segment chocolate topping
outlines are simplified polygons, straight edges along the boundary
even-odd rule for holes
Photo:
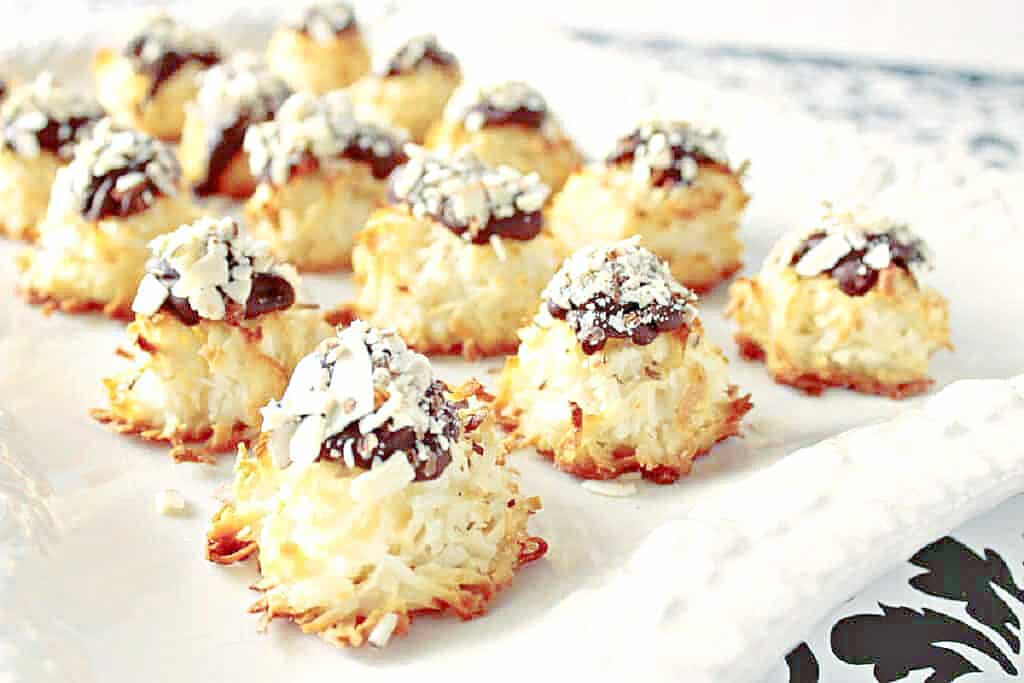
[[[86,133],[89,127],[103,116],[103,110],[92,100],[73,93],[58,85],[49,73],[44,73],[31,82],[13,91],[10,98],[0,109],[0,129],[4,146],[22,156],[33,157],[45,150],[66,161],[71,158],[74,146]]]
[[[670,121],[653,121],[642,124],[618,141],[615,148],[606,159],[608,165],[631,165],[636,176],[656,187],[693,184],[700,166],[715,166],[726,173],[730,171],[721,133],[714,129],[699,129],[686,122]]]
[[[537,236],[543,228],[542,209],[550,190],[535,174],[524,175],[509,167],[488,167],[467,153],[452,159],[431,156],[410,146],[412,159],[392,175],[389,194],[392,203],[405,203],[416,216],[429,216],[473,244],[487,244],[494,237],[525,241]]]
[[[350,468],[372,469],[396,455],[404,457],[411,467],[410,480],[423,481],[439,477],[451,461],[451,447],[472,424],[463,425],[459,410],[468,404],[452,402],[446,395],[446,385],[435,379],[428,359],[410,350],[394,331],[374,329],[357,320],[320,344],[316,351],[299,362],[280,401],[271,401],[263,410],[262,432],[270,432],[268,451],[276,467],[304,465],[322,459],[334,460]]]
[[[464,127],[470,131],[477,131],[485,127],[513,125],[535,130],[543,129],[548,120],[548,110],[546,102],[541,94],[524,82],[510,81],[473,91],[463,90],[456,94],[449,106],[448,115],[462,121]]]
[[[602,349],[608,338],[629,338],[635,345],[644,346],[653,342],[660,333],[671,331],[683,326],[687,320],[684,305],[680,302],[667,306],[654,305],[642,310],[637,303],[618,304],[606,296],[599,296],[586,302],[577,309],[564,309],[548,300],[547,305],[549,313],[557,319],[566,321],[577,336],[585,354],[590,355]],[[610,322],[618,319],[626,321],[625,329]]]
[[[186,28],[167,15],[158,15],[151,18],[125,46],[124,55],[132,61],[136,71],[150,79],[145,101],[151,100],[163,85],[186,64],[195,62],[208,67],[220,62],[221,56],[212,41]]]
[[[539,129],[543,124],[546,114],[545,110],[533,110],[523,106],[512,110],[504,110],[487,103],[480,103],[470,108],[466,113],[466,121],[482,119],[482,123],[474,128],[509,125],[516,125],[531,129]]]
[[[284,81],[274,75],[262,61],[251,55],[241,54],[222,64],[211,68],[202,74],[195,105],[204,122],[207,138],[207,170],[205,178],[196,185],[194,190],[198,196],[207,196],[216,192],[220,178],[235,158],[243,149],[244,139],[250,125],[271,120],[290,92]]]
[[[435,380],[426,391],[422,400],[426,410],[440,425],[439,431],[425,434],[422,439],[417,439],[416,429],[408,426],[395,429],[392,420],[366,434],[360,433],[359,422],[351,424],[342,431],[324,440],[319,459],[345,459],[345,452],[350,452],[355,466],[367,469],[371,468],[375,459],[385,461],[399,452],[407,458],[415,473],[414,481],[437,479],[451,461],[449,444],[460,437],[462,429],[455,405],[446,398],[445,393],[447,388],[443,382]]]
[[[209,196],[217,192],[219,180],[230,165],[235,156],[242,150],[245,136],[251,121],[248,116],[242,116],[226,127],[211,124],[207,130],[206,143],[208,149],[206,174],[204,178],[193,187],[196,196],[203,197]]]
[[[207,67],[211,66],[219,62],[221,57],[216,53],[210,53],[180,52],[171,50],[162,53],[158,58],[152,61],[139,61],[139,72],[145,75],[151,80],[146,95],[146,100],[151,100],[165,83],[185,65],[190,62],[197,62]],[[137,57],[141,56],[147,37],[143,36],[137,39],[129,47],[130,54]]]
[[[170,147],[141,132],[116,128],[109,119],[101,119],[91,130],[88,136],[77,146],[71,163],[59,172],[51,196],[51,207],[78,211],[88,220],[95,221],[110,217],[124,217],[141,212],[150,207],[159,196],[171,196],[177,193],[180,171],[176,156]]]
[[[150,246],[154,253],[133,304],[133,311],[143,315],[151,315],[160,309],[171,313],[187,326],[197,325],[202,319],[234,321],[254,318],[269,312],[288,309],[295,302],[297,277],[292,267],[272,261],[265,244],[256,242],[241,234],[237,223],[231,217],[218,220],[204,218],[190,225],[183,226],[174,232],[154,239]]]
[[[782,269],[792,268],[799,277],[815,277],[821,275],[832,277],[847,296],[862,296],[872,290],[879,278],[879,273],[890,267],[902,269],[916,281],[931,268],[931,254],[926,244],[911,231],[907,225],[861,208],[838,208],[825,202],[823,214],[812,229],[787,235],[773,250],[766,264],[766,268]]]
[[[353,116],[351,103],[343,91],[335,91],[319,97],[302,93],[290,96],[281,107],[273,121],[249,127],[243,147],[249,155],[250,169],[254,176],[277,185],[283,185],[296,174],[322,169],[329,171],[340,166],[344,160],[367,164],[375,178],[382,180],[407,159],[404,150],[405,136],[398,131],[373,123],[358,121]]]
[[[0,100],[2,100],[6,97],[8,88],[6,81],[0,78]]]
[[[339,156],[369,165],[372,175],[377,179],[382,180],[388,178],[394,170],[408,160],[402,145],[396,144],[396,139],[391,137],[388,133],[384,133],[382,139],[387,141],[382,145],[376,145],[371,141],[369,145],[366,138],[354,138],[342,151]]]
[[[384,77],[401,75],[411,73],[418,69],[423,64],[429,63],[442,67],[451,67],[457,65],[457,60],[453,54],[442,49],[435,36],[429,34],[412,38],[400,47],[389,60],[383,72]]]
[[[697,315],[692,303],[697,299],[694,294],[673,279],[667,267],[653,253],[637,246],[637,239],[612,244],[587,247],[577,252],[566,261],[544,291],[545,309],[554,318],[565,321],[576,335],[585,354],[590,355],[602,349],[609,338],[630,339],[634,344],[642,346],[652,343],[660,333],[675,330],[688,325]]]
[[[161,194],[160,189],[148,179],[137,182],[127,182],[143,174],[150,160],[141,160],[90,178],[81,197],[80,212],[87,220],[96,221],[111,217],[123,218],[143,211],[149,207],[155,197]]]
[[[866,235],[863,246],[856,248],[851,248],[831,266],[820,272],[835,279],[840,289],[849,296],[863,296],[872,289],[878,280],[880,270],[893,265],[911,274],[911,264],[922,262],[926,257],[919,243],[900,241],[897,236],[888,234]],[[790,265],[795,267],[807,254],[822,244],[828,236],[826,232],[820,231],[811,235],[800,244],[793,255]],[[876,257],[883,260],[873,260],[867,255],[873,253],[889,255]]]
[[[268,273],[255,273],[252,277],[252,290],[243,307],[229,303],[225,320],[232,320],[240,318],[252,319],[269,312],[289,309],[295,302],[295,290],[289,281],[283,277]],[[159,309],[170,313],[186,326],[193,326],[199,323],[202,318],[189,303],[188,299],[169,294]],[[149,271],[170,291],[181,276],[165,261],[161,261]]]

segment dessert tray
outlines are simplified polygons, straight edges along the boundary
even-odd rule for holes
[[[791,99],[730,85],[730,74],[700,64],[711,56],[694,52],[682,67],[649,51],[511,17],[501,31],[490,30],[485,10],[464,8],[456,22],[412,3],[368,8],[361,15],[375,42],[432,30],[459,55],[468,79],[522,78],[543,90],[584,152],[594,156],[624,128],[651,110],[715,123],[730,134],[732,158],[750,159],[750,205],[742,227],[745,273],[754,273],[779,235],[809,217],[821,198],[839,194],[903,217],[932,245],[937,265],[928,282],[949,298],[954,352],[936,355],[929,372],[937,382],[928,395],[901,401],[834,390],[813,398],[772,382],[763,366],[737,357],[723,287],[700,301],[706,334],[729,356],[731,380],[753,397],[741,438],[722,442],[679,483],[662,488],[642,481],[587,487],[529,450],[511,456],[525,489],[544,502],[530,529],[549,543],[548,555],[525,569],[481,619],[426,618],[386,648],[338,651],[282,622],[259,634],[257,618],[245,614],[257,570],[249,564],[220,569],[203,559],[207,524],[232,473],[230,455],[213,464],[171,462],[165,448],[122,437],[91,421],[88,410],[103,404],[101,378],[109,373],[124,324],[94,316],[45,315],[15,297],[17,243],[0,242],[0,288],[9,293],[0,318],[0,675],[15,681],[312,680],[316,677],[392,680],[404,675],[451,680],[518,680],[525,677],[710,682],[762,680],[832,609],[936,539],[1024,490],[1024,342],[1024,307],[1015,281],[1024,224],[1024,182],[1012,163],[993,165],[953,144],[930,144],[880,127],[816,118]],[[71,82],[88,83],[82,64],[132,20],[124,11],[96,10],[60,22],[68,31],[46,33],[26,15],[23,28],[0,31],[5,67],[25,77],[45,66]],[[243,10],[181,5],[174,11],[223,36],[229,45],[260,47],[279,19],[273,7],[248,2]],[[472,362],[447,357],[432,360],[438,376],[454,385],[473,376],[492,387],[501,359]],[[308,275],[303,280],[317,302],[330,309],[352,297],[349,275]],[[168,488],[182,492],[187,508],[181,516],[160,516],[153,499]]]

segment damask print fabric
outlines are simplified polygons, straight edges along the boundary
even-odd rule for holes
[[[809,638],[791,651],[784,664],[765,682],[818,683],[921,681],[931,683],[1016,681],[1024,670],[1020,636],[1021,622],[1024,617],[1024,496],[1017,496],[995,510],[921,549],[905,564],[832,613]]]

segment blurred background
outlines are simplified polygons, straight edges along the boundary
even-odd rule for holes
[[[440,15],[454,19],[465,13],[487,16],[491,24],[511,15],[530,15],[577,28],[612,29],[628,33],[657,34],[699,43],[794,50],[811,53],[1000,71],[1005,73],[1024,72],[1024,9],[1020,0],[821,0],[718,0],[713,2],[691,3],[660,0],[635,0],[628,2],[601,0],[518,0],[514,2],[474,2],[466,0],[387,0],[380,2],[356,3],[371,11],[418,4],[431,6]],[[0,3],[8,29],[32,14],[41,25],[59,13],[62,18],[90,10],[147,5],[274,5],[285,9],[291,2],[237,2],[221,0],[205,3],[147,0],[5,0]]]

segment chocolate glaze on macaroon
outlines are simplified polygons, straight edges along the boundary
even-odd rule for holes
[[[0,109],[0,132],[4,146],[22,156],[33,157],[44,151],[54,154],[65,162],[71,158],[75,144],[84,136],[89,128],[103,116],[103,110],[94,100],[76,94],[57,84],[49,73],[44,73],[32,81],[14,90]]]
[[[930,252],[924,242],[914,235],[906,225],[888,220],[834,211],[829,207],[823,219],[823,227],[813,231],[796,244],[785,264],[795,269],[801,277],[811,277],[824,274],[834,279],[845,294],[854,297],[862,296],[871,291],[879,280],[880,272],[890,267],[898,268],[916,278],[930,267]]]
[[[632,343],[642,346],[650,344],[662,333],[676,330],[689,324],[696,315],[694,294],[673,279],[667,267],[652,253],[638,246],[635,239],[608,245],[598,245],[581,249],[566,261],[542,294],[547,312],[554,318],[565,321],[574,332],[585,354],[590,355],[602,350],[609,338],[629,339]]]
[[[455,405],[445,397],[446,388],[443,382],[434,381],[424,394],[423,403],[432,420],[441,425],[437,432],[425,433],[418,443],[417,431],[412,427],[407,426],[396,429],[391,421],[365,434],[361,433],[358,423],[351,424],[339,433],[325,439],[319,457],[329,459],[350,450],[355,466],[367,469],[372,467],[374,459],[384,461],[398,453],[406,455],[420,453],[419,457],[409,459],[415,473],[414,481],[425,481],[438,478],[451,461],[450,444],[461,436],[462,429]]]
[[[654,121],[644,123],[618,141],[615,148],[606,158],[606,164],[620,166],[631,165],[635,174],[646,179],[655,187],[693,184],[700,166],[713,166],[724,172],[731,172],[724,149],[724,139],[717,129],[702,129],[685,122],[667,121]]]
[[[435,379],[428,359],[409,349],[394,331],[372,328],[358,320],[325,341],[297,365],[283,397],[263,408],[263,432],[272,432],[268,447],[273,461],[280,467],[302,465],[329,459],[349,468],[371,469],[393,458],[404,457],[412,469],[412,481],[426,481],[440,477],[451,462],[451,446],[474,425],[463,425],[459,410],[467,405],[450,400],[444,383]]]
[[[382,76],[387,77],[413,73],[420,65],[428,63],[441,67],[452,67],[457,65],[457,60],[453,54],[443,49],[438,42],[436,36],[429,34],[411,38],[397,50],[388,61],[383,71]]]
[[[146,211],[160,196],[172,196],[177,193],[181,172],[176,155],[171,147],[141,132],[115,127],[109,119],[102,119],[76,148],[71,163],[59,173],[52,193],[51,206],[66,202],[88,220],[97,221],[107,218],[122,218]]]
[[[548,109],[546,101],[540,93],[527,84],[519,81],[508,81],[470,93],[468,98],[461,98],[452,105],[458,111],[464,127],[470,131],[476,131],[486,127],[503,126],[517,126],[534,130],[541,130],[548,117]]]
[[[241,310],[241,318],[252,319],[273,311],[287,310],[295,303],[295,291],[291,284],[283,277],[267,273],[254,273],[252,277],[252,291]],[[198,325],[202,318],[189,303],[188,299],[169,294],[160,309],[173,315],[186,326]],[[180,278],[180,274],[176,271],[163,259],[147,268],[169,291]]]
[[[204,218],[167,235],[160,236],[151,243],[154,255],[146,267],[147,272],[132,307],[137,314],[150,315],[159,310],[170,313],[186,326],[198,325],[202,320],[227,320],[252,319],[271,312],[286,310],[296,302],[295,269],[271,259],[265,244],[250,239],[241,234],[237,222],[230,218],[216,219]]]
[[[253,176],[282,186],[295,176],[321,169],[327,170],[342,159],[366,164],[375,178],[382,180],[407,159],[403,150],[406,139],[402,133],[378,124],[355,119],[350,101],[344,91],[335,91],[318,97],[303,93],[294,94],[286,100],[272,121],[251,127],[245,138],[244,148],[248,153]]]
[[[291,93],[287,84],[272,73],[261,60],[250,55],[242,54],[225,63],[213,67],[201,75],[195,106],[206,130],[207,160],[206,177],[193,188],[198,196],[207,196],[216,192],[220,178],[243,148],[245,136],[250,125],[272,120],[276,111]]]
[[[420,151],[394,173],[390,182],[390,197],[393,203],[406,204],[414,215],[430,217],[473,244],[486,244],[494,237],[524,241],[532,239],[541,233],[543,225],[542,208],[551,190],[533,173],[524,175],[508,167],[489,167],[468,154],[452,159],[436,157]]]
[[[211,40],[190,30],[167,15],[158,15],[151,18],[127,44],[123,52],[124,56],[131,60],[137,72],[146,76],[149,80],[146,100],[152,99],[163,85],[185,65],[193,62],[208,67],[221,61],[221,55]]]

